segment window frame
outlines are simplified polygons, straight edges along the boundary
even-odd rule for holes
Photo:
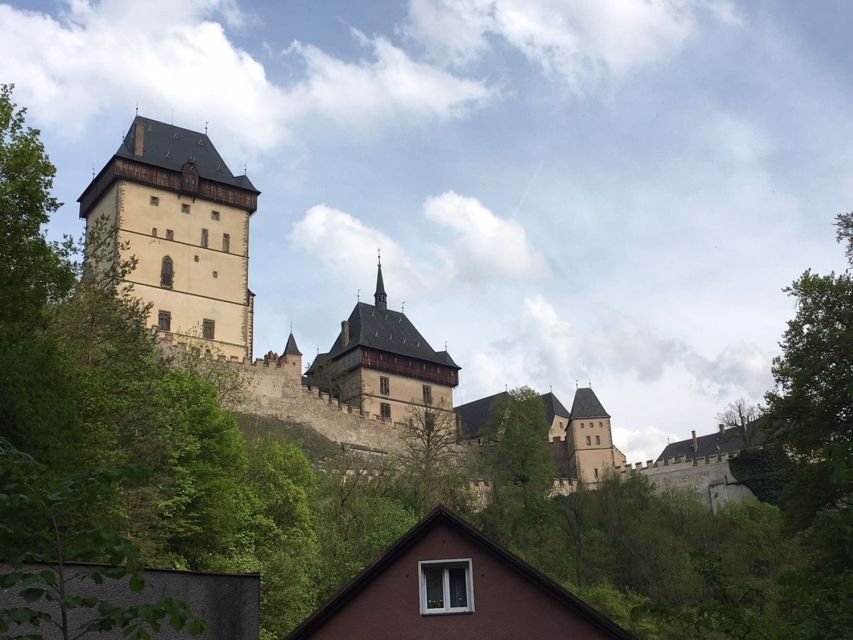
[[[595,436],[596,440],[596,445],[601,445],[601,440],[599,435],[597,435]]]
[[[215,340],[215,321],[212,319],[203,319],[202,324],[202,335],[203,339]],[[210,335],[207,335],[207,330],[208,326],[210,329]]]
[[[157,196],[151,195],[149,199],[149,205],[152,206],[159,206],[160,198]]]
[[[174,271],[174,261],[167,255],[161,259],[160,288],[173,289],[174,287],[174,280],[175,276]]]
[[[191,212],[191,208],[190,204],[186,203],[182,203],[181,206],[181,212],[184,214],[190,214]]]
[[[586,445],[588,446],[592,446],[591,440],[591,436],[586,436]]]
[[[226,253],[230,253],[230,234],[226,233],[223,233],[222,242],[222,251]]]
[[[475,613],[475,603],[473,581],[473,559],[469,558],[460,558],[418,561],[419,597],[420,614],[424,616],[439,615],[470,614]],[[459,607],[427,608],[426,569],[442,569],[442,582],[444,602],[448,603],[450,599],[449,570],[455,568],[465,568],[467,607]]]
[[[206,228],[202,228],[201,231],[200,246],[203,248],[209,248],[209,230]]]
[[[423,401],[424,405],[428,406],[432,406],[433,399],[432,396],[432,386],[424,384],[422,387]]]
[[[391,421],[391,407],[390,403],[386,403],[382,402],[384,403],[380,403],[380,419],[383,421]],[[387,417],[385,414],[387,407]]]
[[[384,396],[390,396],[390,376],[380,376],[380,394]]]
[[[171,312],[166,310],[158,310],[158,330],[166,332],[171,332]],[[165,323],[166,327],[163,326]]]

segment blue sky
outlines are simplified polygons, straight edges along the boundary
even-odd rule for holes
[[[844,267],[831,222],[853,202],[850,26],[853,6],[846,2],[789,3],[682,0],[402,0],[395,2],[306,2],[73,0],[0,4],[0,81],[14,82],[58,169],[56,193],[66,204],[48,227],[50,237],[82,232],[74,200],[117,147],[138,102],[141,114],[208,132],[234,172],[247,171],[263,193],[252,223],[250,286],[256,293],[256,355],[283,348],[291,321],[306,359],[328,348],[356,300],[373,296],[376,248],[381,246],[390,306],[405,311],[436,349],[445,343],[462,369],[457,403],[526,383],[570,402],[577,382],[591,384],[613,417],[615,443],[634,461],[655,457],[670,438],[714,429],[716,413],[740,395],[757,402],[772,382],[769,367],[793,305],[781,290],[808,267],[824,272]]]

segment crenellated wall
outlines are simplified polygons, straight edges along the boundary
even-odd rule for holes
[[[735,479],[731,471],[729,461],[736,456],[737,452],[697,458],[683,458],[679,456],[655,462],[651,460],[617,467],[617,471],[623,478],[631,474],[640,474],[649,478],[660,490],[669,487],[692,488],[699,494],[703,501],[712,511],[716,512],[729,502],[736,502],[754,494],[750,490]]]

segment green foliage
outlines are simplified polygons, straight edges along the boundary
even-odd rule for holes
[[[60,205],[51,193],[55,169],[48,159],[39,137],[39,131],[27,127],[25,123],[26,109],[18,109],[12,99],[13,85],[0,84],[0,299],[15,303],[0,305],[0,327],[19,335],[28,323],[38,324],[43,317],[46,304],[63,298],[73,285],[73,270],[69,260],[70,246],[48,243],[40,230]]]
[[[106,580],[125,581],[132,591],[139,592],[144,588],[143,564],[138,548],[118,533],[100,508],[104,495],[116,492],[120,483],[138,478],[142,472],[137,468],[129,467],[56,479],[47,475],[34,459],[14,448],[8,441],[0,439],[0,520],[1,560],[13,568],[0,576],[0,587],[14,594],[26,605],[0,609],[0,632],[12,631],[40,638],[39,627],[50,624],[59,630],[64,640],[116,629],[129,639],[146,640],[160,630],[164,619],[177,631],[187,627],[194,636],[204,630],[204,624],[192,615],[185,603],[168,598],[142,605],[118,605],[105,598],[77,596],[72,583],[90,581],[99,585]],[[69,559],[105,562],[111,566],[68,566]],[[83,621],[72,628],[68,613],[75,609],[84,615]]]

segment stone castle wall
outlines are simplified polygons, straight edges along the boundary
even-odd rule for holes
[[[306,424],[333,441],[366,449],[392,452],[401,449],[400,426],[392,421],[382,421],[360,413],[317,389],[302,385],[301,362],[289,361],[276,362],[259,359],[252,362],[231,361],[231,366],[239,367],[246,380],[246,397],[241,403],[231,408],[237,411],[276,418],[280,420]]]
[[[684,458],[678,457],[664,459],[658,462],[649,461],[617,467],[617,472],[623,477],[633,474],[640,474],[648,477],[660,491],[670,487],[694,489],[707,507],[716,512],[729,502],[737,502],[754,495],[749,488],[739,483],[732,474],[729,461],[736,456],[737,452],[699,458]]]

